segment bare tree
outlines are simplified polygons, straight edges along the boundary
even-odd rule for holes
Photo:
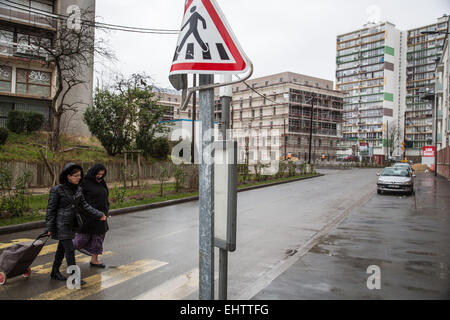
[[[391,158],[396,148],[397,143],[400,141],[401,137],[401,133],[396,124],[393,124],[389,126],[389,129],[388,134],[389,132],[388,150],[389,155]]]
[[[94,59],[94,55],[111,60],[115,58],[103,39],[96,37],[95,32],[95,12],[90,9],[80,9],[79,15],[81,18],[78,23],[73,23],[72,19],[59,18],[56,23],[57,27],[51,41],[45,37],[48,33],[44,33],[37,37],[30,38],[30,45],[31,55],[40,56],[45,53],[46,58],[45,62],[48,68],[54,69],[56,78],[55,91],[52,97],[51,110],[51,120],[52,138],[51,142],[53,151],[58,151],[60,147],[61,123],[62,116],[69,111],[76,112],[83,102],[72,97],[69,100],[70,94],[73,89],[81,85],[85,85],[91,80],[86,77],[87,70],[93,69]],[[55,18],[47,17],[49,24],[54,23]]]

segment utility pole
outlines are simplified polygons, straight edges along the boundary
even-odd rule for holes
[[[285,118],[283,119],[284,125],[283,124],[284,130],[284,136],[283,134],[284,138],[284,160],[288,159],[287,158],[287,143],[286,126],[286,120]]]
[[[311,100],[311,108],[310,125],[310,131],[309,148],[309,157],[308,164],[311,164],[312,139],[313,131],[313,120],[314,102],[314,98],[312,95]]]
[[[232,97],[231,86],[221,87],[220,93],[221,97],[222,113],[222,140],[228,140],[227,134],[227,130],[230,126],[230,106]],[[228,251],[222,248],[219,248],[219,300],[227,300],[227,289],[228,267]],[[223,83],[229,83],[232,79],[232,75],[223,75]]]
[[[436,103],[436,99],[437,97],[436,92],[434,92],[433,99],[434,108],[433,108],[435,111],[435,145],[435,170],[434,174],[436,178],[437,177],[438,165],[438,156],[437,158],[438,150],[438,126],[438,104]]]
[[[208,153],[205,154],[205,150],[208,150],[214,142],[213,130],[214,122],[214,89],[204,89],[199,92],[200,121],[201,127],[200,133],[201,141],[201,147],[199,171],[199,300],[214,300],[214,165],[212,159],[204,159],[213,156]],[[213,84],[214,80],[214,75],[200,74],[199,79],[200,86]]]
[[[195,162],[195,158],[194,160],[195,154],[195,133],[196,113],[196,91],[194,91],[193,96],[193,106],[192,129],[192,133],[191,152],[191,163],[194,164]],[[197,78],[197,74],[193,74],[193,87],[196,87]]]

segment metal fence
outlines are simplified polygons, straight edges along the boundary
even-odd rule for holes
[[[438,152],[437,162],[438,164],[437,169],[437,173],[442,176],[450,180],[450,147],[446,147],[448,148],[443,149]]]
[[[44,164],[40,163],[5,162],[1,162],[0,165],[4,168],[10,170],[14,179],[20,176],[25,172],[29,172],[32,174],[30,187],[48,187],[52,185],[52,179],[48,170]],[[174,163],[167,161],[169,162],[160,162],[151,164],[141,162],[139,178],[141,181],[147,179],[158,179],[161,166],[167,168],[170,175],[173,176],[175,167]],[[116,182],[123,183],[123,176],[124,162],[118,162],[116,163],[103,163],[107,170],[106,181],[109,183]],[[134,181],[136,181],[138,172],[138,165],[136,160],[135,162],[127,161],[127,181],[131,180],[130,175],[133,175]],[[56,164],[52,164],[52,168],[57,177],[66,163],[58,163]],[[96,163],[92,162],[81,162],[79,163],[83,168],[85,173]],[[190,173],[191,170],[190,165],[185,165],[185,170]]]

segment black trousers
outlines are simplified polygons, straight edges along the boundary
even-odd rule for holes
[[[66,258],[67,266],[75,265],[76,264],[75,259],[75,251],[73,243],[71,239],[67,239],[69,240],[59,240],[58,246],[56,251],[55,258],[53,265],[53,269],[54,271],[58,271],[61,265],[65,255]]]

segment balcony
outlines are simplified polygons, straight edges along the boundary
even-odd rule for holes
[[[43,50],[38,48],[38,47],[26,44],[17,43],[2,41],[0,41],[0,55],[5,55],[30,59],[30,58],[38,60],[48,60],[48,53]]]
[[[56,31],[57,22],[56,18],[53,18],[51,13],[45,14],[45,15],[37,12],[33,12],[29,9],[21,9],[21,5],[16,5],[10,6],[5,3],[0,3],[0,20],[3,20],[15,23],[22,24],[35,27]]]

